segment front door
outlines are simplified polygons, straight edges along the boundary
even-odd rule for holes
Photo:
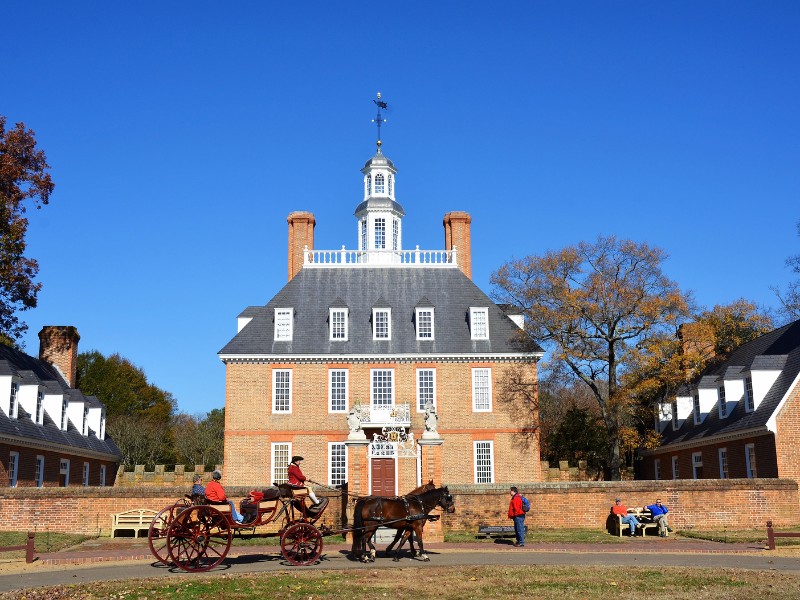
[[[396,496],[395,470],[395,460],[391,458],[373,458],[371,461],[371,494],[378,496]]]

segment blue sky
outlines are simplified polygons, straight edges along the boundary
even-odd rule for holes
[[[215,354],[236,333],[236,316],[247,306],[266,303],[286,282],[286,215],[297,209],[315,213],[317,249],[357,246],[354,211],[362,192],[360,168],[374,152],[373,98],[379,89],[391,107],[383,132],[384,152],[398,167],[396,194],[406,211],[403,228],[404,247],[444,248],[443,214],[458,209],[472,214],[473,280],[488,293],[490,274],[507,260],[610,234],[658,245],[670,254],[664,271],[706,307],[744,297],[768,307],[777,303],[769,288],[792,280],[784,259],[800,252],[796,224],[800,218],[800,2],[392,2],[43,2],[10,0],[0,5],[3,45],[0,113],[33,129],[49,160],[57,187],[48,207],[30,214],[28,254],[40,261],[40,306],[24,314],[27,352],[36,355],[42,325],[76,325],[81,335],[80,349],[122,354],[144,370],[152,383],[175,394],[181,411],[198,414],[224,406],[224,367]]]

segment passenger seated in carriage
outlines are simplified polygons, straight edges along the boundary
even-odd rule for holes
[[[299,463],[304,460],[302,456],[293,456],[290,464],[288,467],[288,481],[289,485],[295,488],[300,489],[304,488],[308,490],[308,494],[315,507],[321,502],[316,496],[311,488],[305,483],[307,479],[303,474],[300,468]]]
[[[205,489],[201,482],[203,478],[198,474],[193,475],[193,485],[191,489],[190,495],[192,502],[205,501]]]
[[[212,481],[205,487],[205,497],[210,504],[230,504],[232,517],[236,523],[241,524],[243,520],[242,516],[236,510],[234,502],[227,498],[223,487],[219,482],[222,476],[220,470],[214,470],[212,474]]]

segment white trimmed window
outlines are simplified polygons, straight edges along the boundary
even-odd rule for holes
[[[330,341],[348,341],[348,310],[344,308],[331,308],[329,311],[330,333]]]
[[[719,418],[727,418],[728,414],[725,390],[724,385],[718,387],[718,394]]]
[[[378,173],[375,177],[375,194],[383,194],[385,190],[385,183],[384,174]]]
[[[333,442],[329,444],[329,471],[328,484],[331,486],[337,486],[347,482],[347,448],[345,444],[340,442]]]
[[[474,441],[474,455],[475,483],[480,484],[489,484],[494,483],[493,460],[493,441]]]
[[[19,453],[15,451],[11,451],[9,456],[8,479],[8,485],[13,488],[17,486],[19,463]]]
[[[393,175],[390,173],[388,176],[388,192],[390,196],[393,195]]]
[[[699,395],[695,394],[693,398],[693,410],[694,424],[697,425],[701,423],[701,411],[700,406]]]
[[[88,462],[84,462],[83,465],[83,486],[88,486],[89,484],[90,466]]]
[[[361,229],[360,233],[361,239],[361,250],[363,251],[367,250],[367,220],[363,218],[360,222]]]
[[[89,419],[89,406],[85,403],[83,408],[82,431],[82,435],[88,435],[89,431],[89,427],[88,423]]]
[[[729,478],[728,468],[727,453],[727,448],[719,448],[718,451],[719,471],[719,475],[720,479],[725,479]]]
[[[677,455],[672,457],[672,479],[676,480],[680,478],[679,463],[679,459]]]
[[[273,377],[272,385],[273,397],[273,413],[290,413],[292,408],[292,369],[276,369],[272,371]]]
[[[62,401],[62,416],[61,429],[66,431],[68,427],[68,417],[67,413],[68,405],[68,401],[65,397]]]
[[[60,469],[61,483],[61,487],[69,487],[70,460],[62,458],[60,461]]]
[[[43,408],[44,392],[40,390],[37,393],[37,398],[35,418],[35,422],[38,424],[43,424]]]
[[[435,369],[425,369],[416,369],[417,381],[417,408],[418,412],[423,412],[428,401],[435,407],[436,405],[436,396],[435,392],[436,384],[436,373]]]
[[[367,175],[366,181],[367,191],[366,189],[366,194],[367,196],[371,195],[372,191],[372,177],[371,175]]]
[[[373,340],[391,339],[391,310],[386,308],[381,308],[379,309],[373,309]]]
[[[487,308],[470,308],[471,340],[480,340],[489,339],[488,310]]]
[[[472,368],[472,390],[473,412],[491,412],[492,408],[491,377],[491,369],[487,368]]]
[[[44,473],[44,456],[38,454],[36,458],[35,473],[35,483],[36,487],[43,487]]]
[[[106,466],[101,464],[100,469],[99,485],[102,487],[106,486]]]
[[[393,235],[392,249],[396,251],[399,246],[399,222],[397,219],[393,219],[392,223]]]
[[[656,480],[660,480],[661,478],[661,460],[657,458],[658,459],[654,459],[654,479]]]
[[[676,400],[671,403],[672,413],[672,425],[673,431],[678,429],[678,405]]]
[[[385,407],[394,405],[394,369],[371,369],[370,373],[371,381],[371,404],[375,407]]]
[[[702,479],[703,475],[703,467],[702,452],[693,452],[692,457],[693,479]]]
[[[757,478],[758,476],[757,471],[755,449],[753,442],[745,445],[746,472],[748,478]]]
[[[329,369],[329,412],[334,413],[340,413],[347,412],[348,404],[348,369]]]
[[[18,414],[18,397],[19,385],[12,381],[10,389],[9,418],[17,418]]]
[[[752,412],[754,409],[754,400],[752,378],[748,375],[745,379],[745,412]]]
[[[271,481],[278,484],[288,482],[288,466],[290,462],[291,452],[291,443],[284,442],[278,443],[271,443],[271,466],[272,474]]]
[[[434,308],[416,308],[416,331],[418,340],[430,340],[434,339]]]
[[[274,341],[291,341],[293,337],[293,309],[287,308],[275,308],[275,320]]]
[[[375,240],[375,249],[380,250],[385,249],[386,245],[386,224],[384,218],[376,218],[374,224],[375,232],[374,230]]]

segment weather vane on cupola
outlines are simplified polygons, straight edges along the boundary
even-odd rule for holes
[[[381,151],[381,147],[382,143],[381,138],[381,124],[387,121],[383,117],[382,119],[381,109],[388,110],[388,106],[387,103],[381,100],[381,94],[379,91],[377,94],[377,99],[372,101],[377,105],[378,109],[377,117],[372,120],[377,126],[378,139],[377,142],[377,150],[379,154]]]

